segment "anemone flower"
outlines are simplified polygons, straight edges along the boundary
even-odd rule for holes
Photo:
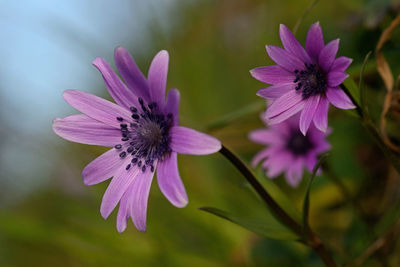
[[[108,101],[99,97],[77,90],[66,90],[63,95],[65,101],[84,114],[72,115],[62,119],[58,118],[53,121],[53,131],[64,139],[79,143],[104,146],[112,148],[87,165],[82,172],[83,181],[87,185],[94,185],[113,177],[103,197],[100,210],[102,217],[107,218],[119,202],[119,208],[117,216],[117,230],[122,233],[127,227],[127,220],[130,216],[134,224],[138,230],[145,232],[148,197],[155,170],[157,169],[157,181],[161,191],[170,202],[177,207],[184,207],[189,201],[178,171],[177,158],[177,153],[186,154],[203,155],[220,151],[221,143],[213,137],[178,125],[178,112],[180,97],[179,91],[175,89],[169,90],[167,100],[165,94],[168,68],[169,56],[167,51],[160,51],[154,58],[150,66],[147,79],[143,75],[126,49],[119,47],[115,51],[115,59],[116,65],[125,83],[121,80],[104,59],[96,58],[92,64],[100,71],[110,94],[117,104]]]
[[[249,135],[249,139],[257,143],[268,146],[256,154],[252,161],[252,166],[255,167],[262,161],[261,167],[266,170],[266,175],[270,178],[275,178],[285,171],[286,180],[288,184],[294,187],[298,185],[301,180],[303,174],[303,170],[306,169],[311,173],[317,162],[317,155],[330,149],[330,145],[326,140],[326,134],[320,131],[311,125],[308,132],[305,136],[300,132],[298,126],[299,116],[297,115],[281,123],[272,125],[265,129],[260,129],[252,131]],[[265,124],[267,123],[263,115]]]
[[[326,132],[328,125],[328,115],[329,103],[340,109],[351,109],[355,108],[354,104],[339,86],[348,76],[345,71],[353,60],[343,56],[336,58],[339,45],[339,39],[334,40],[324,45],[322,30],[318,22],[310,27],[306,39],[305,50],[290,31],[285,25],[280,25],[280,36],[283,46],[283,48],[267,44],[266,49],[269,56],[277,65],[266,66],[256,68],[250,71],[253,77],[258,80],[271,85],[258,91],[257,95],[267,99],[272,99],[274,100],[267,110],[266,116],[270,124],[275,124],[283,121],[301,111],[299,126],[301,132],[305,135],[312,121],[319,130]]]

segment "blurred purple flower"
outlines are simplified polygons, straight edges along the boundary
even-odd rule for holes
[[[266,175],[270,178],[275,178],[284,171],[288,184],[294,187],[298,185],[302,177],[304,168],[311,172],[316,164],[318,155],[330,149],[330,145],[326,140],[326,134],[320,131],[311,125],[308,132],[305,136],[298,129],[299,116],[297,115],[281,123],[270,126],[266,129],[260,129],[252,131],[249,135],[249,139],[254,142],[268,146],[256,154],[252,161],[253,168],[257,166],[259,162],[263,161],[262,168],[266,169]]]
[[[92,63],[100,71],[110,94],[117,104],[108,101],[93,95],[78,90],[66,90],[63,95],[65,101],[84,114],[68,116],[62,119],[58,118],[53,121],[53,130],[64,139],[80,143],[112,147],[109,151],[103,154],[87,165],[82,172],[83,181],[87,185],[94,185],[113,177],[103,197],[100,210],[102,217],[107,218],[116,206],[120,202],[117,218],[117,230],[122,233],[126,228],[127,220],[130,216],[134,224],[139,231],[146,231],[146,218],[148,197],[155,169],[157,168],[157,179],[160,189],[168,200],[177,207],[184,207],[188,202],[186,191],[179,175],[177,161],[177,153],[201,155],[217,152],[222,147],[218,139],[188,128],[178,126],[178,112],[180,96],[178,89],[171,89],[165,102],[165,95],[169,58],[168,51],[160,51],[154,58],[150,66],[147,79],[143,75],[126,49],[119,47],[115,51],[115,59],[116,65],[125,82],[122,81],[104,59],[96,58]]]
[[[273,85],[257,91],[257,95],[267,99],[274,100],[267,110],[266,115],[270,124],[275,124],[283,121],[301,111],[299,123],[301,132],[305,135],[312,121],[319,130],[326,132],[328,125],[328,115],[329,103],[341,109],[350,109],[355,108],[354,104],[339,86],[349,76],[344,72],[353,60],[343,56],[336,58],[339,45],[339,39],[334,40],[325,45],[323,38],[322,30],[318,22],[310,27],[306,39],[306,45],[304,49],[287,27],[281,23],[280,28],[280,36],[284,49],[273,45],[267,45],[266,49],[269,56],[277,65],[266,66],[256,68],[250,71],[253,77],[258,80]]]

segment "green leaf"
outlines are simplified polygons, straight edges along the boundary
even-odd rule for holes
[[[359,88],[351,77],[348,77],[343,83],[348,90],[351,95],[355,101],[357,105],[360,105],[360,93]]]
[[[233,215],[225,211],[216,208],[210,207],[203,207],[199,209],[210,213],[239,225],[248,230],[258,234],[272,239],[283,240],[299,240],[298,236],[284,226],[279,223],[272,217],[255,218],[244,218],[239,216]]]
[[[360,106],[364,113],[364,119],[367,119],[369,116],[368,108],[365,102],[365,89],[362,88],[363,82],[363,75],[365,67],[372,52],[371,50],[370,52],[368,52],[364,59],[361,69],[360,73],[359,86],[358,85],[360,92]]]
[[[325,161],[329,155],[328,153],[324,153],[326,154],[322,154],[319,160],[315,166],[314,167],[309,181],[307,187],[305,197],[303,204],[303,228],[305,232],[308,232],[310,229],[308,221],[309,214],[310,194],[312,184],[317,172],[320,167]]]

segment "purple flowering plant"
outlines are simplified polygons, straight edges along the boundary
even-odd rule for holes
[[[101,216],[107,219],[118,204],[117,231],[122,233],[127,227],[127,222],[130,217],[138,231],[146,231],[147,204],[153,178],[156,173],[159,188],[170,203],[181,209],[188,204],[188,197],[179,173],[177,154],[204,155],[220,152],[242,175],[248,184],[259,197],[282,228],[278,233],[265,222],[239,217],[215,208],[205,207],[201,209],[235,223],[264,236],[299,241],[312,249],[319,256],[326,266],[339,266],[331,251],[311,228],[308,222],[309,199],[310,189],[315,177],[329,170],[325,161],[331,148],[328,137],[332,129],[328,124],[328,113],[330,104],[340,109],[356,109],[357,116],[398,172],[400,168],[398,157],[381,136],[371,119],[359,88],[349,88],[344,84],[349,75],[345,72],[353,60],[348,57],[337,55],[339,48],[339,39],[325,43],[321,27],[318,22],[309,27],[304,48],[285,24],[280,25],[279,33],[283,48],[271,45],[266,46],[267,54],[277,64],[253,69],[249,72],[256,79],[271,86],[258,90],[257,95],[268,100],[268,106],[261,116],[265,128],[253,130],[249,134],[249,140],[264,146],[253,158],[250,163],[255,170],[259,164],[265,177],[257,177],[246,163],[214,137],[179,125],[179,109],[180,95],[178,89],[170,89],[166,95],[169,54],[163,49],[152,60],[147,77],[142,73],[127,50],[121,47],[115,48],[114,59],[122,80],[104,59],[96,58],[92,64],[100,71],[107,89],[115,103],[85,92],[74,90],[66,90],[63,95],[66,102],[82,113],[53,120],[53,129],[56,134],[69,141],[85,144],[109,147],[110,149],[88,164],[82,171],[83,183],[91,186],[112,178],[102,198],[100,209]],[[296,190],[304,178],[309,177],[300,220],[294,213],[295,205],[285,198],[284,193],[268,188],[261,180],[267,181],[284,175],[288,184]],[[340,180],[335,179],[341,189],[348,194]]]
[[[326,134],[320,131],[311,124],[307,135],[303,135],[298,128],[299,116],[295,116],[278,124],[274,124],[269,127],[252,131],[249,135],[250,140],[256,143],[267,146],[255,155],[252,161],[252,166],[255,167],[262,161],[261,167],[266,170],[267,177],[271,178],[275,178],[284,172],[287,183],[294,187],[298,186],[302,178],[304,169],[306,169],[311,173],[317,163],[319,154],[330,150],[330,145],[326,139]],[[264,121],[266,116],[261,116]],[[265,121],[266,126],[269,124]]]
[[[125,82],[124,84],[106,61],[101,58],[96,58],[92,63],[101,72],[108,91],[117,104],[84,92],[75,90],[68,90],[64,92],[63,97],[70,105],[83,113],[62,118],[55,119],[53,123],[53,131],[63,138],[71,141],[86,144],[113,147],[87,165],[82,172],[83,181],[87,185],[94,185],[113,177],[103,197],[99,213],[106,219],[120,202],[117,218],[117,228],[119,232],[123,232],[127,225],[127,220],[129,216],[138,230],[145,231],[148,196],[155,171],[157,171],[157,181],[161,191],[174,206],[182,208],[188,203],[188,198],[178,170],[177,153],[203,155],[217,152],[221,147],[220,141],[215,138],[192,129],[183,127],[178,124],[180,94],[177,89],[171,89],[165,98],[169,56],[167,51],[160,51],[154,58],[150,66],[147,79],[138,68],[128,51],[120,46],[115,51],[115,62]]]
[[[333,40],[325,45],[321,25],[317,22],[310,27],[307,36],[305,50],[287,27],[281,23],[279,32],[283,48],[267,44],[266,49],[269,56],[277,65],[259,67],[250,71],[252,76],[258,80],[271,85],[258,91],[257,95],[264,98],[274,100],[267,110],[266,115],[270,124],[275,124],[283,121],[298,113],[301,113],[299,121],[300,130],[305,136],[312,121],[319,130],[326,132],[328,125],[328,115],[329,103],[340,109],[352,109],[356,106],[339,86],[348,76],[345,71],[353,60],[343,56],[336,58],[339,47],[339,39]]]

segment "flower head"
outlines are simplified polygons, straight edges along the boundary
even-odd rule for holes
[[[281,123],[272,125],[265,129],[260,129],[252,131],[248,136],[252,141],[263,145],[267,145],[267,148],[263,149],[253,158],[252,163],[254,167],[263,160],[261,167],[266,169],[266,173],[269,178],[274,178],[285,171],[287,183],[294,187],[298,185],[302,177],[304,168],[311,172],[316,164],[318,155],[330,149],[330,145],[326,140],[326,134],[320,131],[311,124],[307,135],[303,135],[298,128],[299,115],[287,119]]]
[[[188,202],[186,191],[179,175],[177,161],[177,153],[202,155],[217,152],[221,147],[220,142],[215,138],[188,128],[178,126],[178,112],[180,96],[177,89],[170,90],[165,101],[165,94],[169,57],[167,51],[161,51],[154,57],[149,70],[147,78],[143,75],[126,49],[119,47],[115,49],[115,61],[118,69],[125,82],[121,80],[104,59],[96,58],[92,63],[100,71],[110,94],[117,104],[108,101],[93,95],[78,90],[66,90],[62,96],[72,106],[84,114],[68,116],[62,119],[58,118],[53,121],[53,131],[65,139],[80,143],[113,147],[87,165],[82,172],[83,181],[87,186],[99,183],[113,177],[103,197],[100,210],[102,217],[107,218],[119,202],[119,209],[117,217],[117,228],[119,232],[125,231],[127,219],[131,217],[134,224],[138,230],[145,232],[148,195],[155,170],[157,170],[157,179],[160,189],[168,200],[177,207],[184,207]]]
[[[280,37],[284,48],[271,45],[266,46],[267,53],[270,57],[277,65],[268,66],[256,68],[250,71],[253,77],[258,80],[273,85],[259,90],[257,95],[267,99],[274,100],[267,110],[266,116],[270,124],[275,124],[283,121],[301,111],[299,125],[301,132],[305,135],[312,121],[319,130],[326,132],[328,125],[328,115],[329,103],[341,109],[350,109],[355,108],[354,104],[339,86],[348,76],[345,71],[352,61],[351,59],[343,56],[336,58],[340,40],[336,39],[324,45],[322,30],[318,22],[310,27],[306,39],[305,50],[290,31],[285,25],[280,25]]]

